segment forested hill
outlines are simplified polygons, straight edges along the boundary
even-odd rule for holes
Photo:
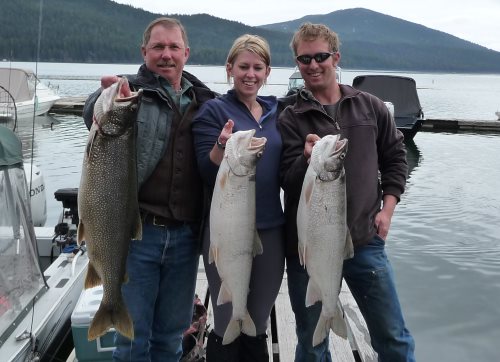
[[[500,53],[423,26],[361,8],[337,11],[324,15],[311,15],[292,21],[256,27],[203,14],[194,15],[156,14],[106,0],[43,0],[39,61],[105,63],[142,63],[140,48],[143,30],[151,20],[161,15],[178,17],[187,29],[191,50],[189,64],[223,65],[227,52],[236,36],[246,33],[259,34],[269,41],[272,51],[272,62],[274,66],[294,66],[293,59],[289,44],[293,31],[304,21],[325,23],[338,33],[341,39],[342,67],[349,69],[366,69],[419,71],[500,73]],[[0,60],[33,61],[37,60],[37,51],[40,5],[40,0],[26,0],[20,1],[0,0]]]

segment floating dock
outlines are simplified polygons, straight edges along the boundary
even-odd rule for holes
[[[500,133],[500,120],[472,120],[450,119],[425,119],[420,131],[441,132],[479,132]],[[59,99],[50,109],[50,113],[61,114],[65,114],[82,115],[85,101],[87,97],[81,96],[83,97],[68,97]]]
[[[344,339],[331,332],[329,334],[329,346],[333,361],[342,362],[377,362],[377,354],[371,347],[368,329],[356,303],[345,282],[343,283],[339,298],[339,303],[343,311],[348,328],[348,339]],[[289,362],[294,360],[295,350],[297,340],[295,332],[295,321],[288,294],[286,272],[272,312],[267,331],[269,358],[269,362]],[[201,258],[200,259],[197,280],[196,293],[202,302],[208,303],[207,313],[208,317],[207,326],[213,326],[213,311],[211,305],[212,296],[208,294],[208,283]],[[77,362],[74,348],[66,362]]]
[[[377,353],[371,348],[369,333],[363,317],[347,285],[344,280],[339,297],[339,303],[344,313],[348,328],[348,339],[344,339],[331,332],[329,334],[329,347],[334,361],[343,362],[377,362]],[[272,311],[267,333],[268,337],[268,349],[271,362],[288,362],[294,360],[297,339],[295,332],[295,321],[288,294],[286,272],[278,296]],[[196,292],[201,301],[206,301],[208,282],[203,267],[203,263],[201,260],[197,279]],[[208,305],[208,324],[213,326],[213,314],[210,301]]]

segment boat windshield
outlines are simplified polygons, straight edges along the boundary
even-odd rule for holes
[[[289,93],[295,89],[296,89],[300,88],[304,86],[304,81],[299,70],[296,68],[290,77],[289,76],[288,91]],[[342,70],[341,67],[337,66],[336,69],[336,78],[338,83],[341,83],[341,74]]]
[[[15,134],[7,128],[0,125],[0,203],[1,207],[0,212],[0,347],[3,343],[4,337],[16,324],[16,319],[29,311],[34,300],[47,289],[39,263],[36,241],[31,215],[28,189],[22,164],[21,143]]]

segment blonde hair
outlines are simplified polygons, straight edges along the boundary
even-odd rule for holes
[[[294,34],[290,44],[290,46],[295,56],[298,56],[297,51],[298,45],[300,41],[313,41],[317,39],[321,39],[326,41],[329,45],[331,52],[339,52],[340,41],[338,35],[325,25],[323,24],[314,24],[307,22],[302,24],[299,28]]]
[[[188,42],[187,34],[184,27],[179,20],[173,18],[163,17],[159,17],[152,21],[146,28],[144,32],[143,37],[142,46],[145,47],[148,43],[150,39],[152,30],[156,25],[160,25],[168,29],[177,27],[180,29],[183,41],[186,48],[189,47]]]
[[[238,55],[245,51],[249,51],[257,55],[264,62],[267,67],[269,67],[271,62],[271,54],[269,45],[267,41],[263,38],[257,35],[245,34],[236,39],[233,44],[229,52],[225,63],[233,65]],[[230,73],[226,69],[227,75],[227,80],[229,84],[230,78]]]

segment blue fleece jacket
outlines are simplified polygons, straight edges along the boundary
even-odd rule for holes
[[[256,225],[258,229],[265,229],[284,224],[284,218],[280,198],[279,170],[282,144],[281,137],[277,127],[277,99],[273,96],[258,96],[257,100],[263,108],[263,114],[258,124],[248,109],[236,96],[234,90],[230,90],[226,95],[205,102],[192,122],[192,127],[197,161],[201,176],[205,183],[213,188],[219,167],[210,160],[209,155],[225,124],[231,118],[234,122],[233,133],[240,130],[256,129],[255,137],[266,137],[267,141],[265,151],[257,164],[256,177]]]

